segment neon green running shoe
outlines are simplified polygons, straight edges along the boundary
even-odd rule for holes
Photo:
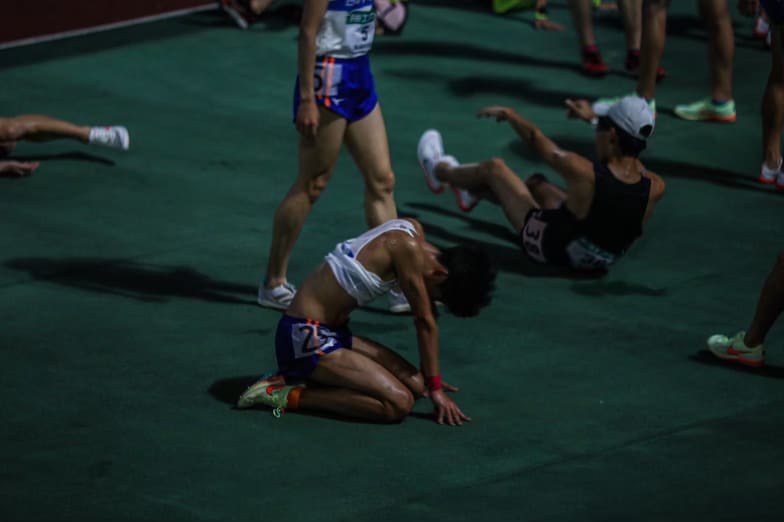
[[[745,332],[742,331],[731,337],[719,334],[712,335],[707,340],[707,347],[711,353],[720,359],[734,361],[748,366],[757,367],[763,366],[765,362],[765,345],[761,344],[755,347],[749,347],[744,344]]]
[[[606,116],[609,111],[610,107],[622,99],[622,96],[616,97],[600,98],[593,102],[592,109],[597,116]],[[656,104],[655,99],[648,101],[646,100],[655,119],[656,116]],[[635,93],[631,93],[630,96],[639,96]]]
[[[277,418],[283,413],[288,405],[288,396],[291,390],[295,388],[304,388],[305,384],[291,385],[286,385],[283,377],[278,374],[270,376],[264,376],[251,385],[246,390],[239,398],[237,402],[237,407],[241,409],[245,409],[260,405],[269,407],[273,409],[273,413]]]
[[[717,106],[710,97],[688,104],[677,105],[674,109],[675,115],[683,119],[691,121],[709,121],[729,123],[736,120],[735,104],[734,100],[730,100],[725,103]]]

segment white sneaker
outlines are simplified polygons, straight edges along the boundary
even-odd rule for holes
[[[404,294],[399,289],[393,289],[388,292],[389,310],[390,312],[398,314],[407,313],[411,311],[411,307]]]
[[[756,17],[753,27],[752,34],[755,38],[762,39],[766,37],[770,30],[770,26],[768,21],[761,15]]]
[[[258,290],[257,301],[260,306],[280,310],[286,310],[290,305],[296,293],[296,287],[288,282],[272,288],[268,288],[262,283]]]
[[[765,184],[772,184],[776,183],[778,186],[778,182],[777,178],[782,178],[782,174],[781,169],[784,158],[780,158],[777,167],[773,169],[768,168],[765,161],[762,162],[758,179],[759,182]],[[782,183],[784,186],[784,179],[782,179]]]
[[[122,126],[110,126],[106,127],[91,127],[89,135],[89,143],[100,145],[123,150],[129,150],[129,134],[126,128]]]
[[[441,160],[444,155],[443,142],[440,134],[437,130],[431,129],[425,132],[419,140],[417,152],[419,163],[424,173],[427,184],[430,190],[434,193],[442,193],[446,185],[436,178],[435,173],[435,167]]]

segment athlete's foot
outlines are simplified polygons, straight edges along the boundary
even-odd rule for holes
[[[441,135],[437,130],[431,129],[424,132],[419,141],[417,151],[418,160],[424,174],[429,189],[434,193],[442,193],[446,184],[438,180],[435,174],[435,168],[444,155],[444,149]]]
[[[476,196],[468,190],[461,189],[451,185],[452,190],[455,195],[457,204],[460,209],[465,212],[469,212],[473,210],[479,202],[480,198]],[[458,161],[454,156],[446,155],[441,158],[439,164],[443,163],[453,167],[460,166]]]
[[[594,46],[584,46],[582,53],[582,70],[585,75],[596,77],[603,76],[608,73],[609,67],[603,60],[597,46],[593,45]]]
[[[90,128],[89,137],[89,143],[122,150],[129,150],[129,134],[126,128],[122,126],[108,126],[106,127],[94,127]]]
[[[735,104],[733,99],[722,102],[716,102],[709,97],[690,104],[677,105],[674,110],[675,115],[683,119],[691,121],[708,121],[730,123],[736,120]]]
[[[257,406],[265,406],[273,409],[273,412],[277,418],[284,412],[289,403],[289,395],[292,390],[305,388],[305,384],[290,385],[286,385],[284,379],[277,374],[271,377],[266,376],[262,377],[246,389],[246,390],[239,398],[237,402],[237,408],[242,409],[251,408]]]
[[[763,39],[767,38],[770,31],[770,26],[767,19],[761,15],[756,18],[753,28],[752,33],[753,38]]]
[[[640,61],[640,54],[639,50],[627,50],[627,56],[624,63],[624,67],[627,74],[634,78],[639,77]],[[657,82],[664,78],[667,74],[666,70],[662,67],[658,67],[656,73],[656,80]]]
[[[264,283],[259,287],[257,297],[257,302],[260,306],[280,310],[286,310],[290,305],[296,293],[296,287],[288,282],[268,289]]]
[[[763,366],[765,362],[765,345],[761,344],[754,347],[747,347],[744,342],[745,332],[741,331],[731,338],[725,335],[718,334],[710,336],[707,340],[707,346],[710,352],[717,357],[724,360],[734,361],[744,365],[756,367]]]
[[[773,168],[768,166],[767,162],[763,161],[758,178],[758,182],[765,184],[779,184],[779,180],[782,176],[781,168],[783,159],[779,157],[778,164]],[[778,188],[784,188],[784,180],[781,180],[782,186]]]

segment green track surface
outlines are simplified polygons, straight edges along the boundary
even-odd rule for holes
[[[273,211],[296,174],[296,134],[291,123],[291,97],[296,65],[296,27],[277,15],[243,33],[215,11],[90,36],[0,52],[0,114],[43,113],[85,124],[124,124],[131,130],[131,149],[127,154],[66,141],[20,144],[16,156],[42,159],[38,173],[25,180],[0,179],[0,417],[0,520],[7,521],[524,521],[780,521],[784,480],[784,327],[770,332],[768,368],[754,372],[716,363],[703,353],[705,337],[714,332],[732,333],[748,324],[762,283],[780,249],[784,194],[755,183],[761,150],[759,106],[770,58],[750,36],[751,22],[736,15],[735,96],[739,120],[730,126],[676,120],[671,108],[709,94],[706,42],[693,1],[673,2],[664,65],[671,74],[659,85],[657,129],[642,159],[668,183],[668,191],[641,239],[609,276],[599,281],[547,276],[525,261],[499,208],[483,203],[471,215],[459,212],[451,195],[433,196],[426,188],[414,154],[422,130],[441,128],[447,149],[464,162],[502,156],[522,175],[545,169],[505,126],[473,117],[476,110],[488,104],[511,104],[565,147],[591,153],[591,127],[566,119],[562,99],[631,93],[635,83],[618,72],[598,81],[580,75],[575,33],[541,33],[530,27],[531,12],[496,17],[467,3],[412,2],[410,21],[401,37],[378,38],[372,54],[374,72],[388,127],[400,214],[421,219],[432,241],[445,247],[468,239],[487,245],[500,266],[495,300],[479,318],[441,317],[441,354],[444,379],[462,387],[455,400],[475,420],[460,429],[439,426],[426,418],[431,406],[424,400],[402,425],[373,425],[290,413],[277,420],[267,411],[234,411],[230,405],[246,380],[275,366],[271,343],[278,314],[253,304],[269,246]],[[364,230],[361,178],[347,155],[342,156],[332,182],[310,217],[294,251],[289,278],[298,283],[335,243]],[[386,314],[383,301],[355,313],[351,328],[418,360],[412,320]],[[597,18],[598,41],[613,70],[621,70],[625,50],[618,14],[603,13]],[[570,26],[563,0],[552,4],[551,17]]]

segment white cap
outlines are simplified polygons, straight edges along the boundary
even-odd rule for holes
[[[607,116],[620,128],[635,138],[645,141],[653,132],[655,121],[653,113],[647,101],[641,97],[635,96],[626,96],[610,107]]]
[[[600,116],[606,116],[610,118],[614,124],[635,138],[644,141],[652,134],[654,128],[655,120],[653,113],[648,103],[644,98],[637,96],[627,96],[622,98],[614,104],[607,107],[605,111],[596,111],[596,105],[593,110]]]

